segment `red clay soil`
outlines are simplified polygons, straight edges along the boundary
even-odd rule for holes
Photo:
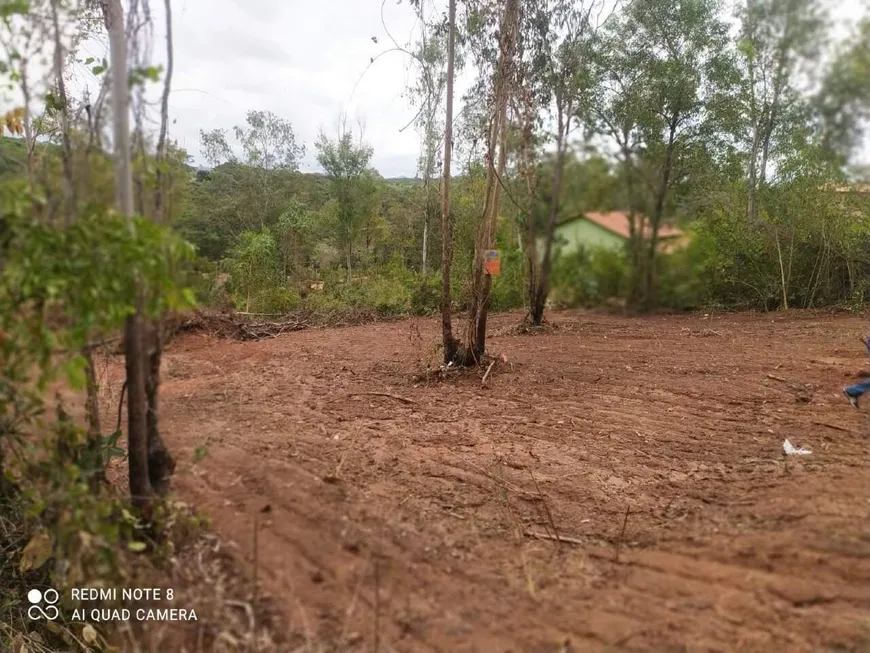
[[[565,313],[554,316],[559,328],[550,334],[492,337],[489,348],[505,357],[482,388],[479,373],[439,383],[413,381],[438,342],[437,321],[425,320],[296,333],[246,344],[187,334],[171,345],[165,359],[162,416],[165,439],[179,460],[176,493],[213,516],[215,529],[251,571],[254,515],[260,520],[257,560],[263,590],[286,612],[287,650],[412,652],[701,651],[868,651],[870,646],[869,409],[853,410],[840,392],[865,365],[860,341],[866,323],[860,319],[799,312],[634,319]],[[809,456],[783,457],[783,439],[812,450]],[[518,314],[495,318],[494,329],[518,322]],[[110,369],[117,393],[120,368]]]

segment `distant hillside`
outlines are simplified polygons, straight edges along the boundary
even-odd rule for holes
[[[23,138],[0,136],[0,176],[11,174],[19,174],[23,172],[26,164],[26,154]],[[396,186],[416,186],[422,184],[422,179],[416,177],[398,176],[384,178],[385,183]],[[206,166],[185,164],[184,167],[190,172],[204,176],[212,169]],[[327,176],[321,172],[301,172],[302,177],[312,181],[326,180]],[[42,143],[37,147],[43,147]]]
[[[418,185],[422,184],[422,179],[414,177],[401,177],[393,177],[385,178],[386,183],[391,183],[399,185]]]

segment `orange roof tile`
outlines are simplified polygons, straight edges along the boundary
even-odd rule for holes
[[[618,211],[614,211],[606,213],[590,212],[575,219],[585,218],[603,228],[624,238],[628,239],[630,234],[629,225],[629,217],[626,212]],[[659,229],[658,238],[664,240],[684,236],[683,231],[670,225],[662,224]],[[642,219],[643,223],[644,235],[648,235],[650,228],[649,220],[641,214],[637,214],[637,217]]]

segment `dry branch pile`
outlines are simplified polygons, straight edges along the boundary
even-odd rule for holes
[[[189,332],[204,332],[217,337],[238,340],[257,340],[277,336],[283,333],[305,329],[314,326],[311,322],[294,315],[278,316],[267,316],[261,315],[216,313],[197,311],[185,316],[167,330],[170,338],[180,333]],[[267,317],[272,319],[262,319]]]
[[[165,326],[165,333],[170,340],[176,335],[186,332],[202,332],[221,338],[247,341],[264,339],[278,336],[285,333],[312,328],[334,328],[360,325],[378,321],[388,321],[392,319],[402,319],[403,316],[385,316],[369,310],[352,308],[345,310],[327,313],[320,313],[301,311],[285,314],[258,314],[237,312],[233,313],[196,310],[185,315],[169,318]]]

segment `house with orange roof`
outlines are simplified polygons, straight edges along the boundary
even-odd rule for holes
[[[561,254],[569,254],[577,251],[581,246],[588,249],[609,248],[616,250],[624,248],[630,236],[628,212],[612,211],[607,213],[589,212],[564,221],[556,227],[554,243],[558,246]],[[658,251],[667,254],[686,246],[689,241],[688,235],[676,227],[664,224],[659,227],[658,240]],[[648,237],[651,226],[647,217],[637,213],[635,220],[640,220],[644,235]]]

